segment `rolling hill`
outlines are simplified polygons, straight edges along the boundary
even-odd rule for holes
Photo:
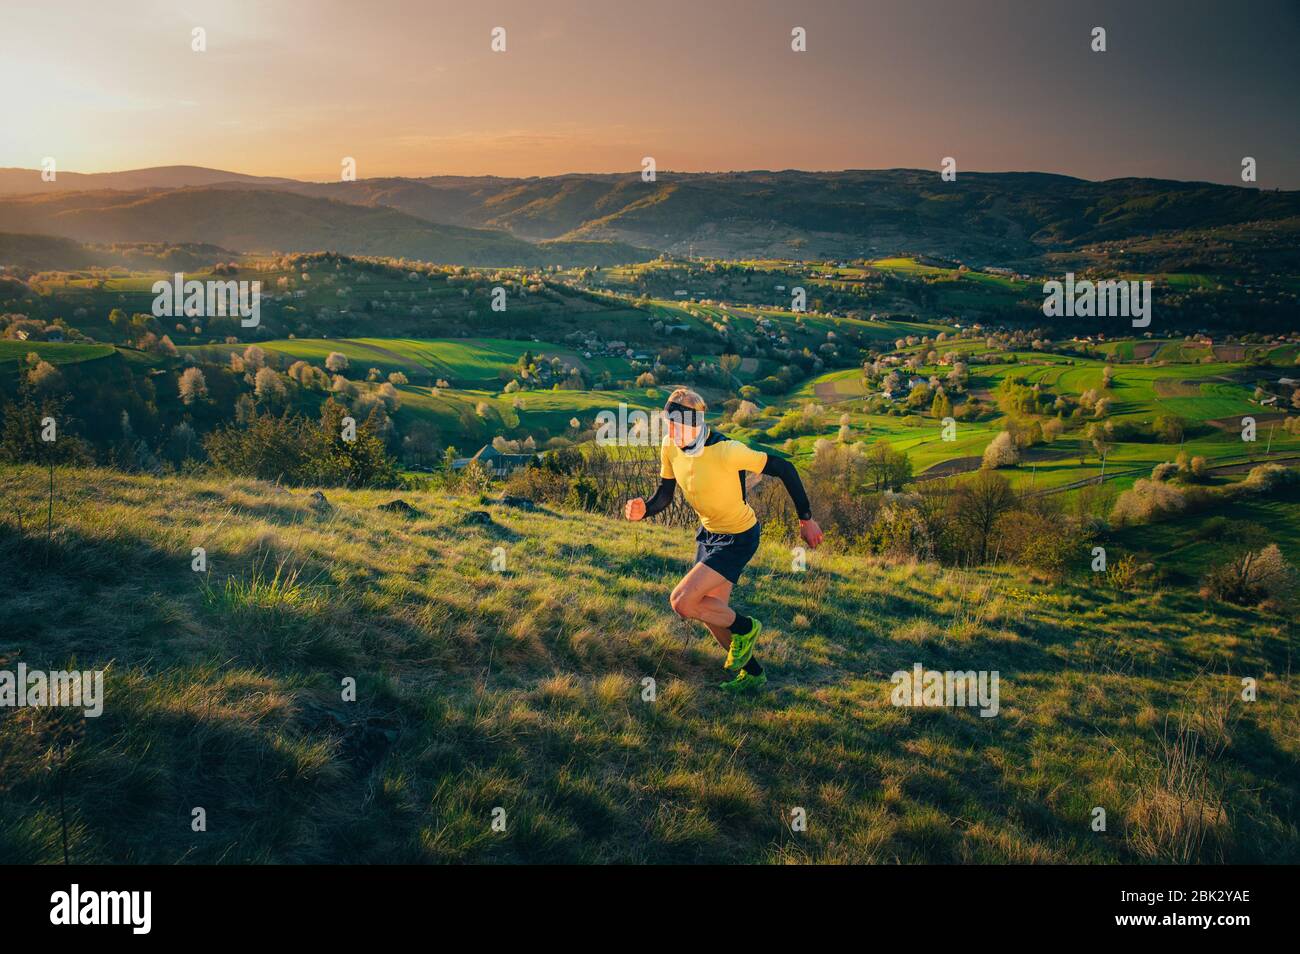
[[[37,235],[0,232],[0,264],[33,271],[54,270],[76,270],[94,267],[121,267],[141,269],[172,269],[191,270],[231,261],[239,256],[236,252],[206,243],[180,243],[133,242],[96,245],[51,235]]]
[[[405,257],[450,264],[484,265],[599,264],[643,260],[652,254],[620,243],[591,239],[550,245],[529,243],[504,231],[435,224],[386,206],[364,206],[278,191],[194,187],[169,190],[68,192],[0,198],[0,231],[58,236],[88,243],[208,243],[242,251],[285,252],[327,250],[353,254]]]
[[[973,264],[1033,264],[1049,254],[1080,250],[1131,239],[1158,240],[1161,252],[1195,260],[1203,245],[1199,232],[1276,224],[1292,236],[1300,219],[1300,193],[1154,179],[1121,179],[1097,182],[1046,173],[962,173],[951,183],[929,170],[761,171],[715,173],[659,173],[656,182],[643,182],[638,174],[574,174],[529,178],[471,177],[381,178],[329,183],[257,179],[211,170],[172,167],[87,178],[90,188],[173,188],[199,185],[220,192],[282,191],[370,210],[339,226],[340,213],[290,204],[267,211],[284,220],[232,235],[259,248],[283,247],[284,233],[298,230],[296,250],[311,241],[340,240],[339,230],[356,232],[352,250],[398,254],[445,255],[448,243],[465,245],[465,257],[515,255],[514,265],[550,260],[545,251],[526,258],[528,247],[510,244],[499,232],[493,237],[453,232],[428,233],[428,223],[465,228],[501,230],[524,240],[599,240],[650,249],[727,257],[876,258],[903,252],[961,259]],[[40,215],[48,227],[11,224],[20,213],[6,200],[0,227],[73,236],[68,217],[87,235],[114,231],[90,219],[103,217],[121,227],[114,215],[90,216],[83,198],[79,214],[66,207],[26,206],[27,215]],[[41,190],[38,171],[0,175],[0,193],[7,183],[20,182],[23,192],[57,195],[56,189]],[[211,233],[195,240],[231,244]],[[335,223],[311,228],[305,218]],[[75,178],[61,172],[59,190]],[[590,248],[593,264],[603,258]],[[1294,263],[1294,253],[1278,264]]]
[[[574,237],[611,239],[654,248],[731,257],[789,254],[793,248],[813,257],[850,257],[907,250],[979,261],[1029,261],[1044,253],[1128,238],[1286,219],[1300,213],[1300,195],[1169,180],[1129,179],[1096,182],[1040,173],[963,173],[952,183],[942,182],[934,172],[915,170],[852,171],[818,173],[794,171],[703,174],[661,173],[655,183],[643,183],[637,175],[571,175],[513,180],[492,178],[399,180],[390,179],[292,186],[295,190],[368,205],[388,205],[431,220],[478,227],[499,227],[531,239]]]

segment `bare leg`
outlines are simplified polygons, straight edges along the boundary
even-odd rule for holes
[[[694,619],[704,623],[722,648],[729,649],[731,641],[730,627],[737,615],[727,604],[733,584],[715,570],[701,563],[694,566],[673,591],[670,601],[674,611],[684,619]]]
[[[732,635],[728,627],[706,622],[704,623],[720,646],[725,650],[730,649]],[[703,598],[718,603],[729,610],[728,602],[732,587],[730,581],[725,581]],[[732,610],[732,616],[733,622],[736,614]]]

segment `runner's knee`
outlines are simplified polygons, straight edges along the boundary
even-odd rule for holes
[[[670,596],[670,604],[674,612],[683,618],[690,618],[695,608],[696,602],[693,596],[687,590],[674,590]]]

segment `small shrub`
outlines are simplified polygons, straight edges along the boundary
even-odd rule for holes
[[[1206,541],[1218,541],[1224,539],[1228,533],[1232,522],[1225,516],[1213,516],[1203,521],[1193,534],[1196,539]]]
[[[1108,584],[1115,589],[1127,592],[1138,589],[1149,580],[1154,572],[1154,565],[1150,563],[1141,563],[1133,554],[1126,554],[1119,559],[1109,564],[1106,573]]]
[[[1116,525],[1142,524],[1184,511],[1187,507],[1187,496],[1180,488],[1159,481],[1139,479],[1130,489],[1121,494],[1112,511],[1112,522]]]
[[[1052,578],[1060,578],[1067,573],[1072,562],[1078,563],[1082,554],[1086,553],[1092,539],[1091,528],[1065,517],[1062,513],[1045,510],[1026,509],[1010,511],[998,520],[997,529],[1001,552],[1011,561]]]
[[[562,503],[568,498],[570,487],[570,479],[565,475],[550,468],[542,467],[525,467],[514,470],[505,482],[504,489],[505,494],[530,500],[535,503],[558,504]]]
[[[1290,469],[1277,464],[1263,464],[1252,469],[1242,485],[1258,492],[1265,493],[1300,482],[1300,470]]]
[[[992,469],[1017,465],[1019,461],[1019,452],[1011,433],[1004,431],[994,437],[984,452],[982,464],[983,468]]]
[[[916,508],[900,503],[891,502],[879,508],[868,532],[867,537],[871,551],[896,559],[928,559],[932,554],[932,545],[926,524],[921,514]]]
[[[1203,592],[1207,596],[1241,605],[1252,606],[1267,602],[1282,605],[1292,602],[1296,583],[1294,570],[1287,561],[1276,544],[1270,544],[1259,550],[1244,548],[1210,570],[1205,576]]]
[[[1179,473],[1180,469],[1176,463],[1167,461],[1158,464],[1152,469],[1151,478],[1154,481],[1163,482],[1171,479]]]

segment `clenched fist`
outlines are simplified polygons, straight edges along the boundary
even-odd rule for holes
[[[627,520],[634,521],[638,521],[644,518],[646,511],[646,501],[642,498],[634,498],[627,501],[624,508],[624,513]]]
[[[815,548],[822,542],[823,537],[823,533],[816,521],[811,519],[806,521],[800,521],[800,534],[802,538],[810,547]]]

